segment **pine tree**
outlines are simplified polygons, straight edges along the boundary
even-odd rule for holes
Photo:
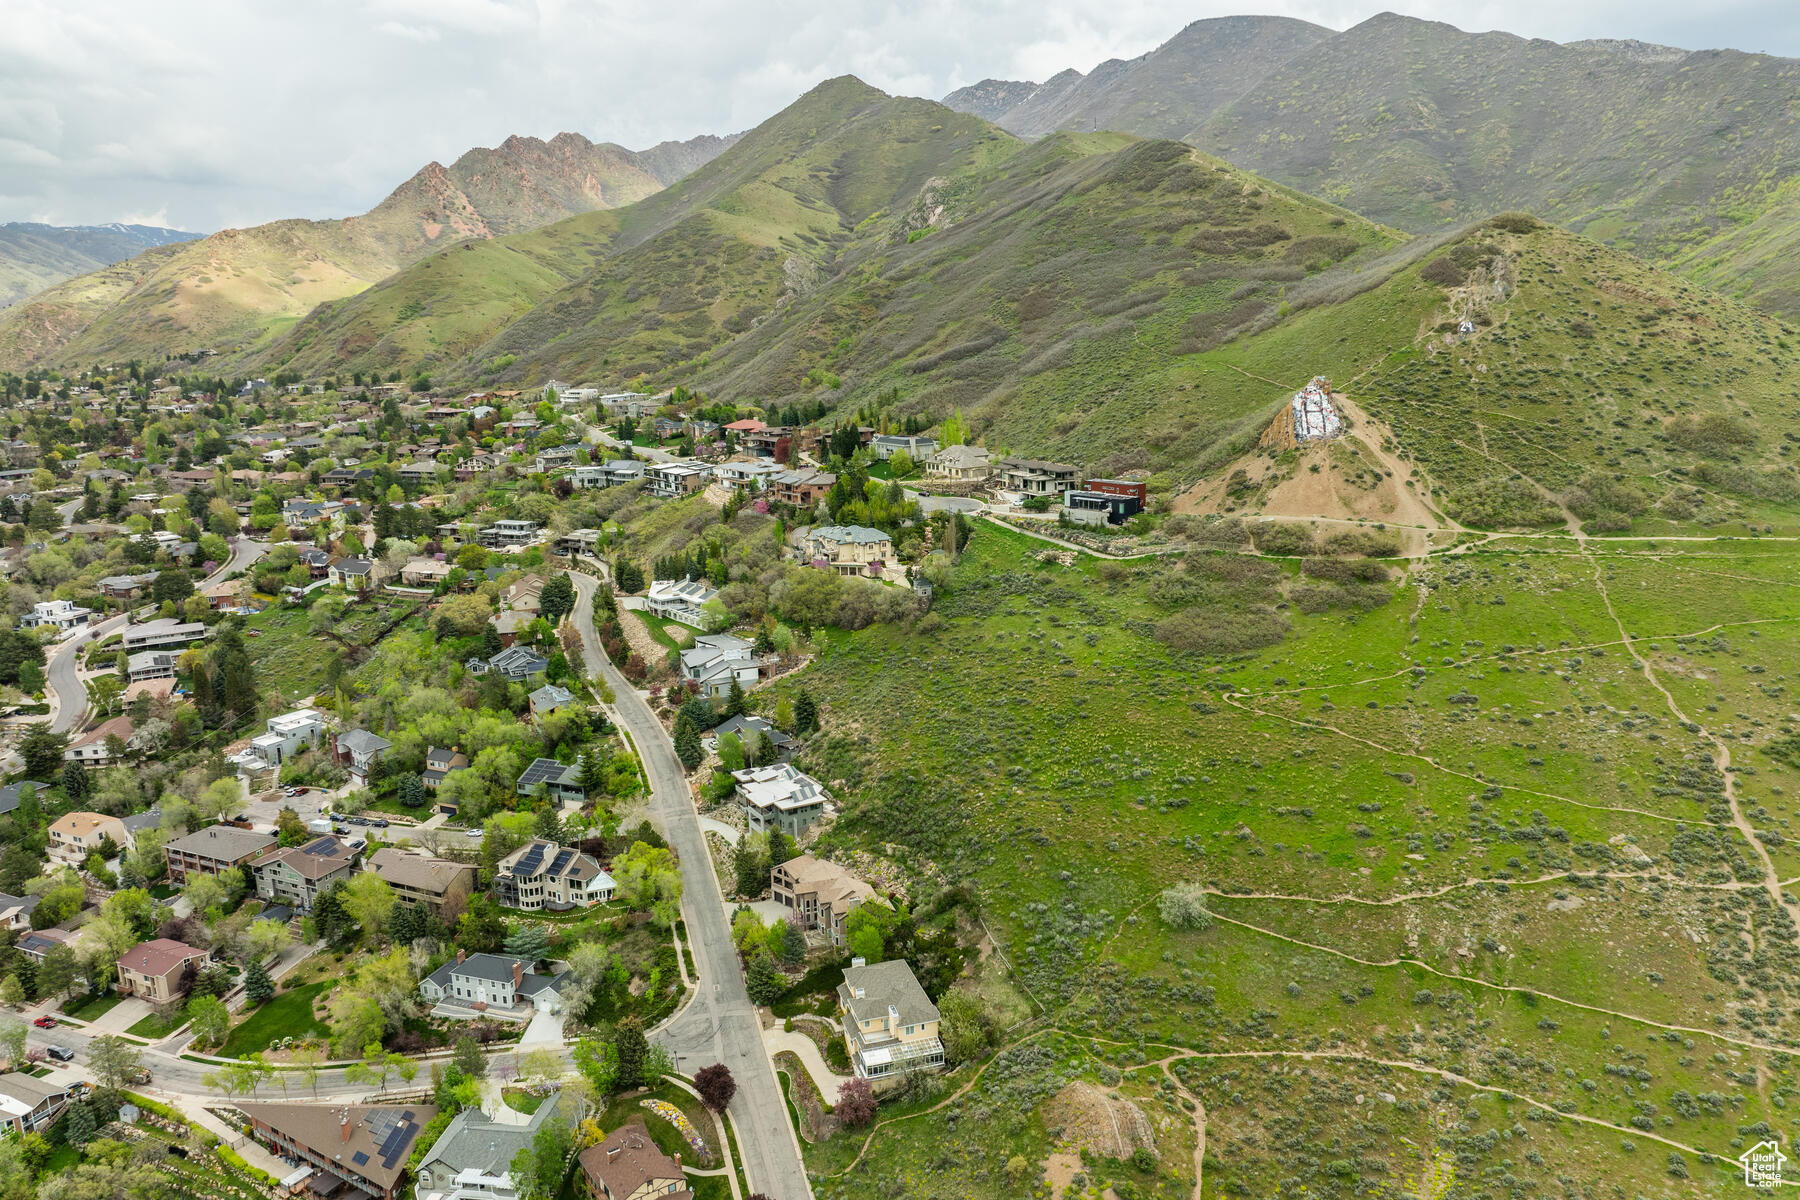
[[[676,754],[686,769],[691,771],[698,766],[705,756],[700,741],[699,732],[686,713],[682,713],[677,719],[673,738]]]
[[[782,961],[786,966],[797,966],[804,961],[807,949],[807,943],[804,935],[797,925],[789,924],[786,929],[781,950]]]
[[[62,786],[65,796],[72,801],[84,800],[90,793],[90,782],[86,770],[78,763],[70,762],[65,764],[61,778]]]
[[[786,986],[786,981],[775,968],[775,964],[766,951],[759,951],[750,964],[747,974],[746,987],[748,995],[754,1004],[765,1005],[772,1003]]]
[[[643,1086],[645,1079],[645,1066],[648,1055],[648,1046],[639,1019],[634,1016],[621,1020],[616,1029],[614,1045],[617,1056],[617,1069],[616,1086],[621,1091],[628,1091]]]
[[[547,805],[536,812],[536,832],[538,837],[560,843],[565,840],[565,830],[557,809],[552,805]]]
[[[251,963],[245,973],[245,996],[252,1005],[259,1006],[271,999],[275,993],[275,987],[266,967],[258,960]]]
[[[817,703],[808,690],[802,689],[799,693],[794,706],[794,726],[797,733],[803,735],[809,734],[819,729],[819,712]]]
[[[747,698],[739,681],[734,677],[731,683],[724,710],[724,717],[729,718],[743,715],[747,708]]]
[[[766,731],[762,731],[757,734],[749,759],[757,766],[765,766],[773,764],[777,757],[777,751],[772,739]]]

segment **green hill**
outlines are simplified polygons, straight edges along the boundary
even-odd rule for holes
[[[662,145],[640,154],[566,133],[549,140],[513,137],[494,149],[473,149],[448,167],[432,162],[365,215],[333,221],[285,220],[156,249],[57,285],[0,313],[0,368],[154,358],[204,347],[230,352],[285,328],[318,305],[356,293],[443,245],[524,231],[575,213],[623,205],[650,195],[730,143],[717,137]]]
[[[86,274],[158,246],[192,240],[202,235],[160,227],[125,224],[62,227],[28,222],[0,223],[0,308],[78,275]]]
[[[1087,77],[1059,78],[996,117],[998,124],[1031,137],[1055,129],[1115,128],[1142,135],[1181,138],[1251,170],[1414,233],[1463,224],[1499,211],[1522,208],[1788,312],[1797,289],[1784,257],[1765,248],[1787,224],[1784,198],[1800,141],[1790,114],[1794,60],[1732,51],[1686,51],[1619,40],[1559,44],[1502,33],[1468,33],[1440,23],[1383,13],[1339,34],[1267,17],[1196,23],[1156,51],[1128,64],[1108,63]],[[979,84],[952,99],[989,108],[1016,92]]]

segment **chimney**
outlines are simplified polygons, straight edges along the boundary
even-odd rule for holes
[[[607,1154],[607,1160],[609,1164],[616,1158],[621,1151],[621,1146],[608,1147]]]
[[[461,964],[465,961],[466,953],[462,948],[457,949],[456,963]]]
[[[350,1137],[351,1129],[351,1125],[347,1108],[340,1111],[340,1121],[341,1143],[347,1143]]]
[[[680,1171],[681,1167],[682,1157],[680,1153],[677,1153],[672,1157],[677,1171]]]
[[[853,969],[860,968],[866,966],[866,959],[861,956],[853,957],[851,965]]]
[[[523,967],[521,961],[514,958],[512,965],[513,985],[516,991],[522,987]]]

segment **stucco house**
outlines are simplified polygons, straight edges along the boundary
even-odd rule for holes
[[[837,990],[845,1044],[855,1074],[881,1088],[916,1070],[942,1070],[945,1052],[939,1035],[940,1015],[904,959],[868,964],[856,957]]]

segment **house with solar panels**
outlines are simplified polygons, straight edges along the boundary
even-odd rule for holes
[[[547,839],[535,838],[499,862],[493,884],[495,898],[504,906],[527,911],[549,910],[558,911],[590,906],[611,900],[616,890],[616,881],[590,856]]]
[[[539,757],[533,760],[521,775],[516,785],[516,794],[525,797],[535,796],[540,788],[545,797],[557,803],[565,801],[585,802],[586,793],[580,782],[580,765],[565,765],[553,759]]]
[[[414,1145],[425,1125],[437,1115],[437,1107],[427,1104],[391,1105],[338,1105],[244,1102],[235,1105],[249,1120],[253,1137],[298,1168],[282,1182],[295,1194],[325,1200],[395,1200]]]

